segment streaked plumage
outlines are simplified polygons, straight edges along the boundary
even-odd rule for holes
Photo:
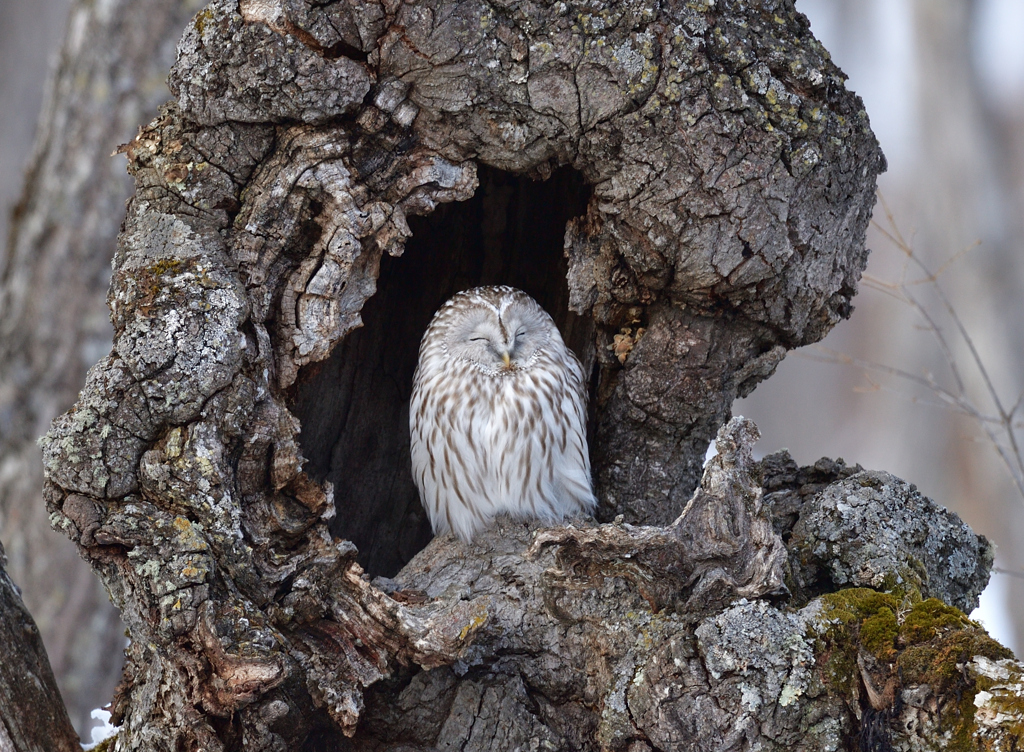
[[[592,490],[586,435],[586,386],[581,363],[565,345],[550,316],[527,294],[510,286],[479,287],[456,294],[435,315],[422,339],[410,406],[412,471],[421,499],[437,534],[451,531],[467,542],[499,513],[554,522],[576,512],[591,512],[597,503]]]

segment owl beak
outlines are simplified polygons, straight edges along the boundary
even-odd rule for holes
[[[510,365],[510,355],[508,351],[504,351],[502,354],[502,359],[507,369]]]

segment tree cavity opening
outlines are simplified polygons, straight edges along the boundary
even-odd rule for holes
[[[352,541],[359,548],[358,562],[372,575],[392,576],[431,540],[432,532],[410,474],[408,406],[420,340],[435,311],[456,292],[479,285],[508,284],[528,292],[551,314],[567,342],[588,369],[593,362],[594,322],[568,311],[567,263],[562,252],[566,222],[585,213],[591,192],[579,172],[563,167],[542,183],[481,165],[478,172],[480,185],[473,197],[465,202],[442,204],[428,217],[410,217],[411,236],[401,258],[382,257],[376,291],[361,310],[364,324],[340,343],[326,361],[304,368],[294,389],[291,408],[302,424],[300,440],[310,476],[333,483],[337,514],[330,527],[333,535]]]

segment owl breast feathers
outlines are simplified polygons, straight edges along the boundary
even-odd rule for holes
[[[499,514],[554,522],[576,512],[591,512],[597,503],[592,490],[586,434],[586,389],[583,369],[574,354],[566,347],[550,316],[527,294],[510,286],[479,287],[456,294],[435,315],[421,341],[410,406],[411,457],[414,480],[436,534],[452,532],[467,541]]]

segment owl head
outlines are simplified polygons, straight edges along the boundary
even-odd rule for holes
[[[557,337],[557,343],[561,346],[561,339],[551,318],[532,298],[514,287],[477,287],[458,294],[449,301],[451,317],[447,323],[444,340],[449,356],[469,363],[484,374],[498,376],[530,368],[544,349]]]

